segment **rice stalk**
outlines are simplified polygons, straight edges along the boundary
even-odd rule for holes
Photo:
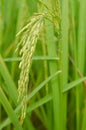
[[[17,35],[17,36],[21,34],[21,32],[22,34],[23,32],[22,37],[17,47],[17,51],[20,48],[19,52],[22,57],[22,59],[19,65],[20,70],[21,68],[20,77],[18,83],[18,91],[19,95],[18,97],[18,101],[21,101],[22,99],[22,114],[20,120],[20,124],[22,124],[26,114],[26,104],[27,92],[28,82],[29,80],[28,75],[29,73],[32,60],[32,57],[35,50],[36,44],[40,34],[41,29],[42,29],[44,18],[43,14],[37,14],[33,17],[32,17],[31,21],[22,29],[20,31]]]

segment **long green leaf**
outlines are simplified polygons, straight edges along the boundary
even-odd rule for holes
[[[59,58],[58,57],[54,57],[44,56],[36,56],[31,59],[33,60],[59,60]],[[13,57],[15,58],[8,58],[2,59],[6,62],[8,62],[19,61],[23,58],[19,57],[15,57],[17,58]]]
[[[62,41],[61,45],[62,43],[62,78],[61,82],[62,86],[62,89],[66,88],[66,86],[68,82],[68,55],[69,49],[68,38],[69,24],[69,16],[68,14],[69,10],[69,6],[68,2],[70,1],[67,0],[62,0],[62,23],[61,21],[62,25],[61,23],[62,34],[62,38],[61,43]],[[62,95],[61,110],[61,128],[62,130],[66,130],[66,125],[67,119],[66,121],[67,117],[66,119],[67,115],[67,93],[63,93]]]
[[[86,77],[82,77],[84,78],[81,78],[72,82],[67,85],[67,87],[63,89],[63,93],[64,93],[71,89],[75,87],[82,82],[86,80]]]
[[[0,54],[0,73],[4,80],[6,84],[7,88],[8,92],[9,90],[9,95],[12,100],[16,105],[17,103],[17,95],[18,97],[17,89],[14,83],[8,70]]]
[[[10,119],[14,125],[16,129],[17,130],[22,130],[22,128],[19,123],[18,118],[12,108],[10,104],[3,91],[1,87],[0,88],[0,101],[4,108]]]

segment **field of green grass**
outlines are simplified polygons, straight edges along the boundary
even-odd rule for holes
[[[86,55],[86,6],[86,0],[0,0],[0,130],[86,130]]]

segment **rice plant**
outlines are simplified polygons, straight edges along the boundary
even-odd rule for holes
[[[86,3],[85,0],[79,1],[81,0],[23,0],[19,1],[15,0],[1,0],[0,3],[0,130],[63,130],[86,130],[86,106],[85,97],[86,77],[85,70],[86,58],[85,56],[86,52],[86,43],[85,32],[86,28],[85,21],[86,23],[85,8]]]

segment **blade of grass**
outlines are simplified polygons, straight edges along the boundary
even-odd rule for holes
[[[13,110],[11,106],[4,93],[1,87],[0,88],[0,101],[8,115],[14,125],[16,129],[17,130],[22,130],[22,128],[19,123],[18,119]]]
[[[9,95],[12,100],[15,104],[16,106],[17,102],[17,95],[18,97],[17,89],[12,79],[10,74],[9,73],[7,68],[0,54],[0,72],[8,88],[6,89],[8,90],[10,95]]]
[[[85,0],[81,0],[79,4],[80,4],[79,15],[79,21],[78,36],[78,67],[83,75],[85,63],[85,54],[86,42],[85,44],[86,35],[85,30],[86,26],[85,25],[86,21],[85,8],[85,2],[86,4]],[[76,101],[77,105],[76,108],[77,106],[76,112],[77,110],[77,128],[75,129],[80,130],[81,129],[81,125],[80,124],[82,115],[81,112],[81,107],[82,103],[81,103],[83,99],[81,98],[83,98],[82,95],[83,97],[82,91],[82,87],[80,88],[77,87],[77,91],[76,89],[77,93]],[[85,20],[83,20],[84,17]]]
[[[61,91],[64,93],[73,88],[77,86],[78,87],[77,85],[86,80],[86,77],[82,77],[84,78],[81,78],[72,82],[67,85],[68,86]]]
[[[61,26],[62,30],[62,89],[66,88],[68,80],[68,46],[69,48],[68,41],[68,36],[69,22],[68,12],[69,12],[68,0],[62,0],[62,22]],[[61,109],[61,123],[62,127],[61,128],[62,130],[66,130],[66,125],[67,119],[66,121],[67,117],[66,119],[67,113],[67,93],[63,93],[65,94],[62,94]],[[64,107],[64,111],[63,109]]]
[[[48,108],[46,109],[50,108],[52,108],[48,110],[49,119],[48,128],[50,130],[54,129],[55,130],[60,130],[61,128],[60,113],[60,91],[58,83],[58,78],[56,77],[52,83],[51,81],[51,89],[49,91],[52,93],[53,97],[53,102],[50,103],[52,104],[48,104]],[[46,38],[47,48],[48,56],[52,57],[53,56],[57,57],[56,43],[54,39],[55,32],[53,31],[55,31],[54,28],[54,24],[47,20],[45,21],[46,29]],[[52,14],[55,10],[55,13],[58,13],[57,10],[56,1],[51,0],[45,1],[47,0],[44,0],[44,4],[47,5],[48,8],[43,10],[45,11],[43,12],[48,12],[46,13],[52,12]],[[51,74],[55,73],[58,69],[58,64],[57,62],[49,61],[49,73]],[[54,20],[51,16],[52,21]],[[59,14],[55,15],[57,16]],[[57,22],[58,24],[58,21]]]
[[[86,59],[85,57],[86,53],[86,30],[85,32],[86,28],[86,15],[85,12],[86,8],[85,4],[86,6],[86,1],[84,0],[81,2],[80,0],[80,6],[81,6],[80,11],[80,15],[79,19],[80,17],[79,21],[80,19],[79,28],[78,41],[80,49],[79,47],[79,59],[78,59],[80,63],[79,62],[79,67],[82,73],[84,73],[84,71],[85,67],[84,69],[86,61],[85,59]],[[84,102],[85,105],[83,114],[81,115],[83,115],[82,122],[82,130],[86,130],[86,102]],[[84,17],[84,21],[83,19]]]
[[[70,2],[72,10],[72,17],[71,15],[72,19],[73,24],[72,22],[74,28],[72,29],[73,35],[73,42],[72,40],[73,46],[72,54],[74,57],[75,65],[78,66],[78,60],[77,62],[78,58],[78,54],[77,43],[77,35],[75,35],[79,32],[77,30],[79,29],[76,30],[76,26],[78,28],[78,24],[79,20],[78,19],[78,15],[76,17],[76,14],[78,14],[78,10],[77,11],[78,7],[78,1],[76,1],[76,2],[71,0],[71,4]],[[76,111],[76,129],[78,130],[79,128],[79,117],[80,119],[79,115],[80,116],[79,112],[80,102],[80,96],[81,98],[80,94],[81,95],[79,91],[82,91],[80,90],[81,88],[80,87],[76,87],[76,109],[75,107]],[[78,75],[74,67],[73,77],[74,76],[73,78],[78,79]]]
[[[58,57],[54,57],[44,56],[36,56],[31,59],[33,60],[59,60],[59,58]],[[8,62],[19,61],[23,59],[21,57],[17,57],[15,58],[6,58],[2,59],[6,62]]]
[[[53,82],[51,82],[52,91],[51,89],[53,97],[53,103],[52,107],[50,107],[52,112],[52,108],[53,106],[53,118],[51,113],[51,120],[49,116],[49,124],[50,122],[49,126],[49,130],[53,130],[51,129],[57,130],[61,129],[60,114],[60,95],[58,83],[58,79],[57,76]],[[46,40],[47,46],[48,56],[52,57],[53,56],[57,57],[56,50],[56,44],[54,40],[54,31],[53,24],[48,21],[46,21]],[[57,62],[49,61],[49,70],[50,74],[51,74],[55,73],[58,69],[57,64]],[[46,5],[49,5],[49,3],[47,0]],[[52,50],[53,47],[53,52]]]
[[[52,116],[51,114],[51,119],[50,126],[49,130],[52,130],[53,127],[54,130],[58,130],[61,129],[60,118],[60,95],[58,83],[58,78],[54,78],[56,79],[52,82],[51,83],[52,90],[50,91],[52,91],[53,99],[53,104],[51,108],[53,107],[53,118],[52,120]],[[47,41],[46,39],[47,44],[48,54],[50,56],[57,56],[56,52],[56,48],[54,40],[53,41],[54,35],[54,29],[52,24],[48,22],[46,22],[46,27],[47,25],[46,30],[46,35]],[[50,74],[52,74],[57,71],[58,67],[57,69],[57,63],[52,61],[49,61],[49,70]],[[52,50],[53,47],[53,52]],[[52,112],[52,109],[51,110]]]

